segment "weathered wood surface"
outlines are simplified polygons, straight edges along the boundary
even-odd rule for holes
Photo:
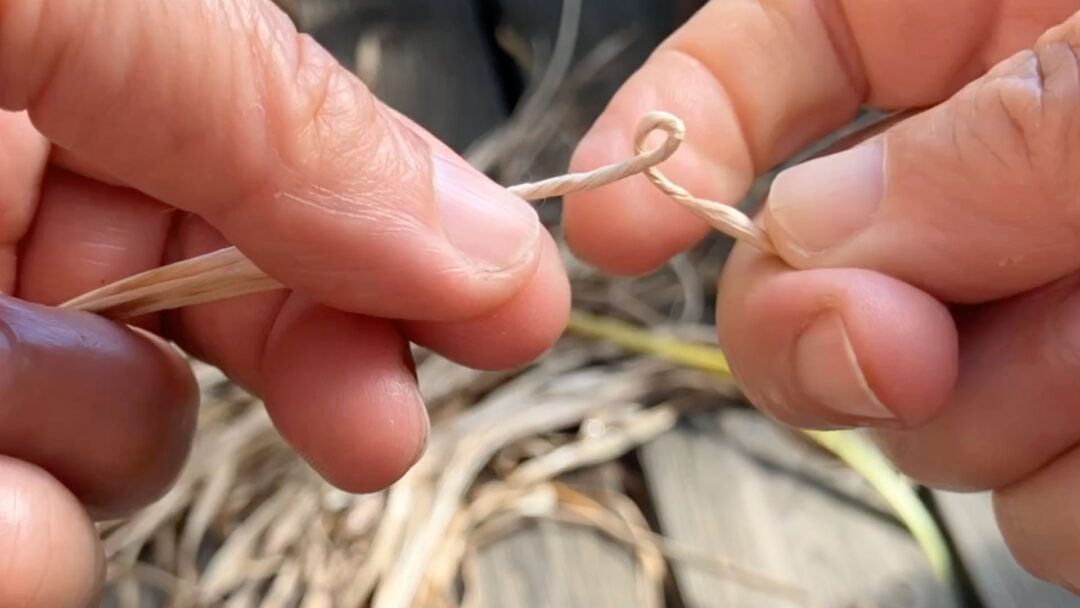
[[[586,528],[549,521],[539,521],[493,543],[481,551],[478,561],[483,608],[628,608],[641,606],[636,587],[636,561],[630,549]],[[573,486],[618,490],[617,467],[610,465],[568,476]]]
[[[952,537],[956,550],[964,564],[972,584],[985,608],[1080,608],[1080,599],[1058,587],[1035,578],[1022,569],[1009,552],[995,520],[989,494],[960,494],[940,492],[934,494],[935,501]]]
[[[791,582],[808,591],[814,606],[829,607],[926,608],[948,605],[944,589],[936,582],[921,552],[905,530],[895,523],[870,489],[855,474],[752,412],[728,410],[694,417],[692,424],[683,425],[641,449],[641,459],[662,532],[678,541]],[[791,606],[789,601],[680,565],[675,576],[686,605],[695,608],[755,608]]]
[[[481,554],[479,567],[482,572],[482,607],[487,608],[629,608],[641,606],[636,591],[635,566],[632,554],[623,546],[615,544],[605,538],[582,529],[552,522],[538,523],[492,545]]]

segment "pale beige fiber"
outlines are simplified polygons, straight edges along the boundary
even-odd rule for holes
[[[224,249],[138,274],[94,290],[64,303],[62,307],[87,311],[118,319],[282,288],[282,284],[270,277],[234,247]],[[656,166],[672,156],[685,140],[686,132],[684,123],[674,115],[663,112],[652,112],[643,116],[637,128],[635,144],[636,155],[626,161],[587,172],[562,175],[538,182],[512,186],[508,190],[526,200],[535,201],[593,189],[642,173],[658,188],[674,200],[706,221],[715,229],[770,253],[774,250],[763,228],[733,206],[696,197],[664,176]],[[661,144],[651,150],[645,147],[645,139],[655,131],[663,131],[667,136]]]

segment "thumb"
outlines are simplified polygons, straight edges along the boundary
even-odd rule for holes
[[[479,316],[509,300],[530,281],[539,260],[541,227],[534,209],[471,168],[462,159],[408,127],[372,96],[359,80],[309,37],[298,34],[286,16],[267,0],[181,0],[174,2],[107,2],[84,0],[50,3],[0,0],[0,107],[28,111],[37,128],[61,148],[74,166],[110,177],[183,210],[200,215],[267,272],[285,284],[345,310],[395,318],[445,320]]]
[[[1080,43],[1080,16],[1076,16],[1044,34],[1033,48],[1011,57],[940,105],[908,119],[852,149],[798,165],[777,176],[766,205],[766,223],[783,258],[794,267],[861,267],[889,274],[947,301],[971,303],[996,299],[1031,289],[1080,269],[1080,203],[1075,195],[1080,171],[1080,68],[1075,47]]]
[[[109,517],[125,514],[160,497],[175,480],[190,448],[197,421],[198,390],[188,365],[175,349],[141,331],[128,329],[91,314],[45,307],[0,295],[0,454],[41,467],[63,484],[95,516]]]
[[[0,554],[5,555],[5,567],[0,570],[0,606],[75,608],[97,605],[105,573],[105,561],[96,528],[75,497],[60,483],[45,471],[30,464],[0,455]]]

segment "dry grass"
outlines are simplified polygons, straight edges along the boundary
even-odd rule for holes
[[[601,342],[567,338],[549,356],[527,369],[504,373],[477,372],[428,353],[418,352],[422,389],[433,416],[430,450],[413,471],[387,492],[364,496],[341,493],[320,480],[279,438],[259,402],[235,388],[215,370],[195,363],[206,401],[191,461],[171,493],[129,521],[103,527],[111,574],[124,605],[136,606],[147,585],[167,592],[172,605],[287,606],[357,606],[372,598],[379,608],[419,605],[474,606],[476,587],[469,584],[470,563],[480,548],[525,519],[548,518],[594,528],[622,543],[639,558],[642,605],[658,605],[668,557],[792,598],[802,597],[792,586],[713,555],[700,555],[656,536],[628,497],[609,493],[594,494],[559,481],[564,473],[615,459],[673,427],[684,409],[716,403],[713,396],[734,394],[734,388],[725,377],[658,359],[628,358]],[[459,577],[465,578],[464,596],[455,590]]]

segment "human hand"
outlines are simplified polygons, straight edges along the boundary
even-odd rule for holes
[[[902,471],[931,486],[965,491],[992,490],[999,524],[1016,558],[1038,577],[1080,590],[1080,531],[1073,508],[1080,496],[1080,206],[1080,60],[1080,1],[931,1],[927,0],[711,2],[663,45],[616,96],[578,150],[574,164],[585,167],[610,162],[629,146],[631,118],[652,109],[672,111],[688,123],[688,144],[663,168],[670,177],[701,197],[738,202],[756,175],[853,118],[861,103],[887,109],[930,108],[855,147],[787,170],[776,178],[761,218],[779,252],[779,260],[742,245],[735,248],[722,279],[717,319],[720,341],[749,400],[784,423],[811,428],[868,427]],[[651,270],[707,233],[704,224],[635,179],[567,199],[563,224],[570,244],[583,258],[610,271],[630,274]]]
[[[554,243],[529,205],[492,183],[420,129],[374,100],[357,79],[290,23],[268,0],[0,2],[0,152],[0,293],[0,424],[0,606],[86,606],[100,582],[102,560],[91,519],[116,516],[153,500],[171,484],[189,448],[196,418],[197,391],[184,360],[161,340],[87,314],[29,304],[52,305],[143,270],[232,244],[291,289],[198,306],[140,320],[140,326],[176,342],[262,397],[281,434],[327,479],[347,491],[377,491],[394,481],[421,455],[428,425],[408,347],[410,339],[475,368],[505,367],[525,362],[549,347],[564,327],[569,305],[568,286]]]

